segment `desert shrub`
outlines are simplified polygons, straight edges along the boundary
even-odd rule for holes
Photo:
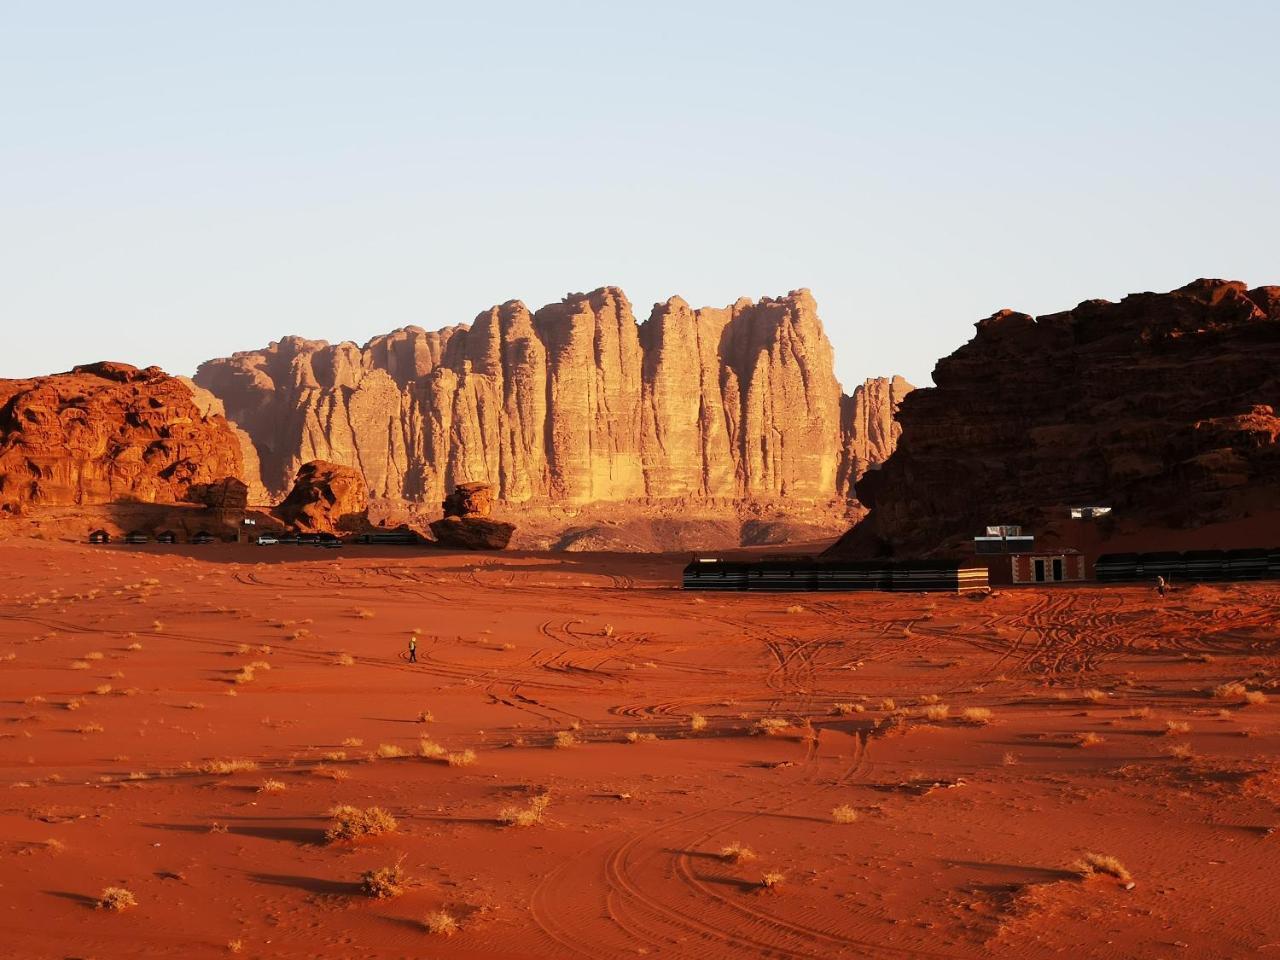
[[[100,909],[104,909],[119,912],[127,910],[137,906],[137,900],[133,893],[124,887],[106,887],[96,902],[96,906]]]
[[[353,615],[357,618],[362,619],[371,619],[375,616],[372,611],[365,608],[357,608],[353,611]]]
[[[1176,759],[1186,760],[1191,759],[1194,755],[1194,751],[1190,743],[1184,742],[1180,742],[1170,746],[1166,751],[1168,755]]]
[[[552,746],[558,748],[569,748],[577,745],[578,741],[573,731],[569,730],[559,731],[555,734]]]
[[[286,783],[277,779],[267,779],[258,788],[258,793],[276,793],[286,791]]]
[[[104,727],[100,723],[92,722],[77,728],[77,732],[81,734],[88,734],[101,733],[104,731]]]
[[[333,664],[339,666],[350,666],[355,664],[355,658],[347,652],[340,652],[335,657]]]
[[[834,822],[841,824],[850,824],[856,822],[859,815],[855,808],[846,804],[837,806],[831,811],[831,815]]]
[[[1177,720],[1167,720],[1165,724],[1165,735],[1179,735],[1188,734],[1191,730],[1191,726],[1189,722]]]
[[[1071,865],[1071,869],[1085,877],[1101,874],[1112,876],[1123,883],[1131,883],[1133,878],[1129,871],[1120,860],[1112,856],[1089,852]]]
[[[689,718],[689,726],[692,731],[697,732],[707,729],[708,724],[707,720],[702,714],[694,713]]]
[[[329,842],[355,841],[379,836],[397,830],[397,822],[394,817],[379,807],[374,806],[363,809],[348,805],[341,805],[331,810],[332,822],[325,834],[325,839]]]
[[[980,707],[968,707],[961,711],[960,719],[966,723],[976,725],[985,725],[991,722],[993,715],[991,709]]]
[[[419,711],[417,718],[417,723],[427,723],[434,722],[434,715],[428,710]]]
[[[84,660],[75,660],[70,663],[70,668],[74,670],[86,670],[90,668],[90,664]]]
[[[785,874],[776,871],[765,873],[762,877],[760,883],[761,888],[767,890],[777,890],[785,881]]]
[[[879,710],[886,712],[893,712],[897,708],[896,701],[892,698],[883,698],[879,705]]]
[[[786,613],[792,615],[803,613],[805,608],[800,605],[790,605],[785,610]]]
[[[406,751],[402,748],[396,745],[388,744],[380,744],[376,751],[376,755],[380,758],[387,759],[398,758],[406,756]]]
[[[534,796],[527,807],[508,806],[501,809],[498,814],[499,821],[507,826],[529,827],[540,823],[551,800],[549,792]]]
[[[757,720],[753,726],[751,732],[756,735],[776,735],[780,733],[790,726],[789,722],[783,718],[765,717]]]
[[[95,695],[103,696],[111,693],[113,688],[111,684],[99,684],[93,691]]]
[[[458,931],[458,923],[450,914],[444,911],[436,911],[426,916],[423,921],[424,927],[430,934],[449,937]]]
[[[658,739],[656,734],[647,732],[629,731],[626,735],[626,741],[633,744],[644,742],[652,742]]]
[[[464,767],[473,765],[477,759],[476,753],[470,749],[448,753],[445,757],[445,762],[452,767]]]
[[[322,764],[311,769],[311,775],[337,781],[342,781],[348,779],[350,775],[348,771],[344,769],[329,767]]]
[[[387,899],[400,896],[409,882],[403,870],[401,860],[392,865],[362,872],[360,883],[362,891],[366,896],[376,899]]]
[[[923,711],[923,716],[930,721],[939,722],[947,719],[949,712],[949,707],[945,704],[938,703],[925,707]]]
[[[735,841],[722,848],[720,854],[721,858],[728,862],[735,863],[740,863],[756,859],[756,855],[752,849],[737,841]]]
[[[441,757],[446,753],[445,748],[432,740],[424,737],[419,740],[419,756],[430,759],[437,759]]]
[[[362,738],[348,737],[342,741],[342,746],[347,747],[360,747],[364,744]]]
[[[201,773],[223,775],[253,771],[257,769],[258,765],[255,761],[244,759],[211,759],[202,764],[199,769]]]
[[[89,661],[99,661],[104,658],[104,654],[98,651],[94,651],[84,655],[83,659]]]
[[[1089,748],[1101,745],[1106,740],[1101,736],[1092,732],[1087,732],[1074,735],[1073,741],[1074,745],[1081,748]]]
[[[1108,696],[1104,691],[1094,688],[1081,691],[1081,697],[1090,702],[1096,703],[1104,701]]]

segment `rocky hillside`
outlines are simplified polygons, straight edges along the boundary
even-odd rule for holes
[[[472,324],[432,331],[410,326],[358,346],[288,337],[265,348],[207,362],[197,371],[195,382],[221,400],[229,417],[253,437],[268,492],[281,497],[302,463],[318,458],[360,468],[374,497],[436,502],[459,482],[489,482],[503,502],[577,503],[664,500],[707,503],[776,500],[799,504],[847,499],[861,473],[887,456],[897,438],[892,412],[911,387],[900,379],[870,381],[843,399],[832,369],[832,352],[808,290],[795,291],[785,297],[695,310],[678,297],[656,305],[647,320],[638,324],[624,293],[606,287],[531,311],[515,300],[481,313]]]
[[[1021,523],[1039,531],[1062,526],[1069,505],[1112,505],[1112,522],[1131,529],[1177,529],[1274,515],[1280,496],[1280,286],[1249,289],[1240,282],[1200,280],[1167,294],[1135,293],[1117,304],[1095,299],[1066,312],[1036,318],[1006,309],[978,323],[975,338],[936,365],[935,388],[913,391],[899,410],[902,438],[893,456],[859,485],[859,496],[871,513],[836,546],[837,554],[916,554],[955,545],[990,523]]]
[[[71,372],[24,380],[0,380],[0,513],[16,517],[31,508],[99,505],[124,502],[168,504],[203,500],[209,488],[223,478],[241,476],[244,467],[238,439],[223,417],[202,413],[186,384],[154,367],[139,369],[125,364],[106,362],[77,367]]]

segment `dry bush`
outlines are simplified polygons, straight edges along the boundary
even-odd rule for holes
[[[833,715],[850,715],[858,712],[862,712],[866,709],[862,705],[849,702],[838,702],[833,704],[832,711]]]
[[[1089,748],[1101,745],[1106,740],[1101,736],[1092,732],[1087,732],[1074,735],[1073,742],[1076,747],[1085,748]]]
[[[1166,753],[1175,759],[1188,760],[1194,758],[1194,751],[1190,743],[1185,742],[1181,742],[1172,745],[1167,748]]]
[[[80,698],[72,698],[64,703],[64,708],[69,711],[77,711],[83,704],[83,700]]]
[[[558,731],[555,735],[552,746],[556,748],[569,748],[577,745],[578,741],[573,731],[569,730]]]
[[[658,739],[656,734],[647,732],[629,731],[626,735],[626,741],[633,744],[644,742],[652,742]]]
[[[112,685],[108,684],[99,684],[93,691],[95,695],[106,695],[112,693]]]
[[[158,620],[154,620],[152,626],[153,632],[161,632],[164,628],[164,624]]]
[[[329,762],[343,762],[347,760],[347,752],[338,750],[340,751],[329,751],[322,754],[322,759]]]
[[[464,767],[473,765],[477,759],[476,753],[470,749],[448,753],[445,757],[445,762],[452,767]]]
[[[276,779],[267,779],[258,788],[258,793],[277,793],[285,791],[287,789],[286,785],[283,781]]]
[[[424,710],[419,712],[415,722],[422,723],[429,723],[434,722],[434,717],[431,711],[427,710]]]
[[[1094,688],[1081,691],[1081,697],[1089,702],[1096,703],[1104,701],[1108,696],[1104,691]]]
[[[1190,723],[1186,721],[1174,720],[1167,720],[1165,724],[1165,735],[1182,735],[1190,733],[1191,729]]]
[[[355,664],[355,658],[347,652],[340,652],[335,657],[333,664],[339,666],[351,666]]]
[[[360,883],[362,891],[366,896],[376,899],[387,899],[401,896],[409,882],[402,868],[402,861],[398,860],[394,865],[366,871],[362,873]]]
[[[330,810],[333,821],[325,833],[325,838],[329,843],[360,840],[379,836],[397,830],[397,822],[393,816],[376,806],[363,809],[347,805],[341,805]]]
[[[139,651],[143,649],[143,645],[139,642],[134,642],[129,644],[126,649],[130,651]]]
[[[941,701],[941,697],[937,694],[930,694],[919,697],[916,701],[918,705],[926,705],[939,703]]]
[[[949,707],[944,704],[934,704],[924,708],[923,715],[927,720],[938,722],[946,720],[949,714]]]
[[[348,771],[344,769],[330,767],[323,765],[318,765],[311,770],[311,775],[337,781],[342,781],[348,779],[350,775]]]
[[[961,711],[960,719],[966,723],[976,725],[985,725],[991,722],[993,718],[993,714],[990,709],[981,707],[967,707]]]
[[[271,671],[271,663],[264,661],[254,661],[248,664],[248,669],[256,671]]]
[[[94,651],[84,655],[82,659],[89,661],[99,661],[104,659],[104,654],[98,651]]]
[[[106,887],[96,902],[97,908],[120,912],[137,906],[137,900],[133,893],[124,887]]]
[[[788,606],[785,610],[786,613],[792,615],[804,613],[805,608],[800,605],[797,604]]]
[[[1211,692],[1213,698],[1244,702],[1248,693],[1248,688],[1242,683],[1233,681],[1216,686]]]
[[[233,684],[240,685],[252,682],[255,678],[255,674],[253,669],[250,665],[245,665],[232,677],[231,681]]]
[[[1127,719],[1145,719],[1150,717],[1152,713],[1151,708],[1147,707],[1131,708],[1125,715]]]
[[[404,757],[408,754],[404,749],[398,746],[390,744],[380,744],[376,751],[376,756],[383,759],[388,759]]]
[[[691,731],[698,732],[706,729],[708,725],[707,719],[702,714],[694,713],[689,718],[689,724]]]
[[[831,812],[831,816],[834,822],[841,824],[850,824],[856,822],[859,816],[857,810],[853,807],[846,804],[835,806]]]
[[[23,701],[24,705],[33,706],[46,702],[46,698],[41,695],[34,695],[24,699]]]
[[[419,756],[430,759],[438,759],[445,755],[445,748],[429,738],[420,738],[419,745]]]
[[[342,742],[343,747],[350,747],[354,748],[363,746],[363,741],[361,738],[351,737],[347,737]]]
[[[1246,691],[1244,699],[1245,703],[1249,705],[1261,705],[1267,703],[1267,696],[1262,690],[1254,690],[1252,691]]]
[[[90,664],[84,660],[73,660],[70,665],[70,669],[77,670],[86,670],[90,668]]]
[[[353,615],[357,618],[362,619],[371,619],[374,617],[374,613],[370,610],[366,608],[357,608],[353,611]]]
[[[785,874],[776,871],[765,873],[762,877],[760,883],[761,888],[765,890],[777,890],[785,881]]]
[[[721,850],[720,855],[723,860],[732,863],[741,863],[756,859],[756,853],[750,848],[737,841],[727,845]]]
[[[104,732],[104,728],[100,723],[92,722],[76,728],[76,732],[82,734],[91,734]]]
[[[444,911],[436,911],[426,916],[423,921],[423,925],[427,932],[436,935],[449,937],[458,931],[458,923],[450,914]]]
[[[1112,856],[1095,853],[1085,853],[1081,859],[1074,862],[1069,868],[1085,878],[1099,874],[1109,875],[1126,884],[1131,884],[1133,880],[1132,876],[1120,860]]]
[[[241,952],[244,946],[243,941],[239,939],[228,941],[227,949],[230,953],[237,954]]]
[[[258,765],[255,761],[244,759],[211,759],[202,764],[199,768],[200,772],[207,774],[225,775],[243,772],[250,772],[258,769]]]
[[[896,701],[892,698],[883,698],[879,705],[879,709],[884,712],[892,712],[897,709]]]
[[[1006,752],[1003,754],[1002,761],[1003,765],[1008,766],[1017,765],[1019,762],[1017,755],[1011,752]]]
[[[614,628],[612,624],[606,623],[603,628],[602,631],[603,636],[608,637],[612,637],[614,633]]]
[[[790,726],[789,721],[781,718],[765,717],[757,720],[753,726],[751,732],[755,735],[778,735]]]
[[[550,793],[544,793],[532,797],[527,807],[508,806],[501,809],[498,814],[498,820],[506,826],[528,827],[541,823],[544,814],[551,801]]]

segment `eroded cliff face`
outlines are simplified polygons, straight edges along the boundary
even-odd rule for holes
[[[516,300],[480,313],[471,324],[431,332],[410,326],[356,347],[288,337],[263,349],[207,362],[196,372],[196,383],[218,397],[255,444],[266,488],[278,498],[303,463],[317,458],[355,467],[364,474],[372,497],[436,502],[460,482],[487,482],[504,502],[580,503],[653,500],[822,502],[849,498],[858,475],[887,455],[894,441],[893,410],[910,386],[899,379],[868,382],[843,403],[815,302],[806,289],[756,303],[745,299],[723,309],[694,309],[678,297],[657,305],[639,325],[622,290],[610,287],[568,297],[533,313]]]
[[[859,483],[859,497],[871,512],[834,550],[860,555],[882,551],[913,555],[955,545],[993,523],[1022,523],[1040,532],[1065,518],[1070,505],[1112,505],[1114,521],[1139,530],[1182,528],[1252,517],[1260,528],[1273,521],[1280,492],[1280,287],[1249,288],[1239,282],[1200,280],[1167,294],[1140,293],[1118,302],[1088,301],[1069,311],[1036,318],[1006,309],[978,323],[975,338],[936,365],[934,388],[912,392],[900,409],[901,439],[893,456]]]
[[[154,367],[140,369],[125,364],[105,362],[79,367],[70,372],[31,379],[0,381],[0,512],[18,516],[33,508],[87,506],[117,503],[168,504],[202,501],[210,486],[244,472],[239,441],[225,418],[202,410],[184,383]]]

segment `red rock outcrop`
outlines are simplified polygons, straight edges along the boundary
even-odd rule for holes
[[[1199,280],[1167,294],[1137,293],[1118,302],[1086,301],[1073,310],[1036,318],[1006,309],[978,323],[975,338],[935,367],[935,388],[911,392],[900,408],[902,435],[896,451],[880,469],[868,473],[857,490],[871,513],[834,548],[836,553],[920,553],[956,545],[991,523],[1020,523],[1039,530],[1063,520],[1070,505],[1112,505],[1114,521],[1136,529],[1181,528],[1247,517],[1280,504],[1280,287],[1247,288],[1239,282]]]
[[[459,481],[484,480],[504,503],[683,500],[704,502],[778,499],[797,505],[847,498],[854,479],[893,443],[888,413],[907,387],[903,382],[869,381],[863,390],[865,415],[850,411],[843,436],[840,389],[832,370],[832,352],[809,291],[799,290],[779,299],[741,300],[724,309],[693,309],[678,297],[656,305],[647,321],[638,325],[624,293],[612,287],[571,295],[534,313],[515,300],[480,313],[471,324],[430,332],[410,326],[359,346],[286,338],[260,350],[206,362],[195,380],[223,401],[229,414],[254,439],[267,489],[278,495],[303,462],[319,458],[360,468],[375,498],[432,502]]]
[[[438,545],[449,548],[475,550],[500,550],[507,546],[516,529],[513,524],[490,519],[493,504],[492,489],[489,484],[481,482],[466,482],[459,485],[442,503],[445,516],[429,525]]]
[[[76,367],[72,372],[24,380],[0,380],[0,513],[19,514],[41,507],[89,506],[124,502],[166,504],[203,501],[193,491],[229,476],[239,476],[243,468],[239,442],[223,416],[202,414],[186,384],[154,367],[142,369],[119,363],[105,362]]]
[[[841,397],[841,434],[843,446],[836,488],[853,498],[856,485],[867,471],[886,461],[896,448],[902,429],[897,420],[897,413],[904,398],[915,388],[902,377],[869,379],[855,389],[854,394]]]
[[[359,471],[353,468],[325,461],[311,461],[300,467],[290,494],[272,512],[284,524],[301,532],[318,533],[353,532],[366,526],[368,511],[367,483]]]

